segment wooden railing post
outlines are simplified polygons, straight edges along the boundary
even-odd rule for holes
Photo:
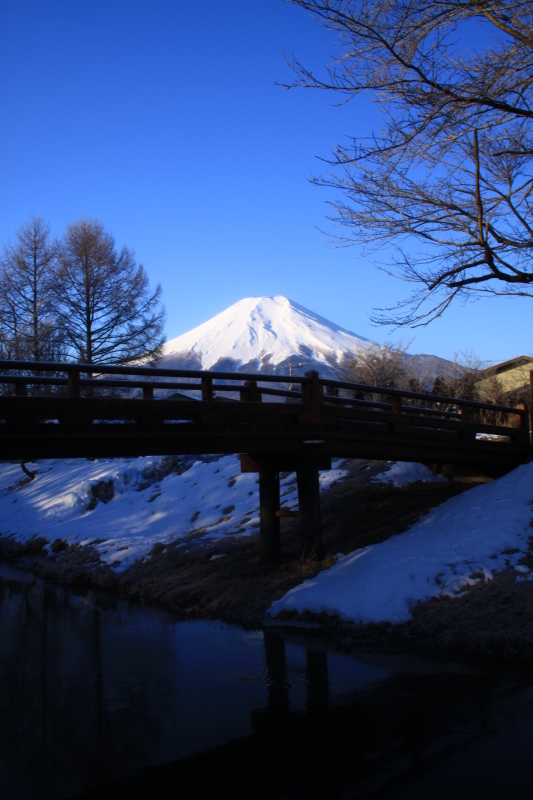
[[[463,428],[458,432],[459,438],[468,442],[476,442],[476,430],[474,426],[470,425],[471,421],[471,408],[468,406],[460,406],[458,409],[458,413]]]
[[[73,370],[68,370],[68,388],[69,398],[80,398],[80,372]]]
[[[466,406],[467,407],[459,407],[458,412],[458,413],[461,417],[461,421],[464,423],[469,423],[470,421],[470,408]]]
[[[394,416],[400,417],[402,414],[402,400],[400,396],[392,396],[392,412]]]
[[[154,399],[153,392],[153,387],[151,386],[143,386],[143,400],[152,400]]]
[[[240,390],[240,400],[250,402],[262,402],[262,394],[261,390],[257,385],[257,381],[245,381],[242,388]]]
[[[207,402],[212,401],[214,396],[213,387],[213,380],[211,376],[206,375],[201,378],[201,384],[202,400]]]
[[[250,402],[262,402],[262,394],[261,390],[258,386],[256,381],[251,381],[249,389],[250,393]]]
[[[321,416],[321,410],[324,403],[324,388],[319,379],[319,372],[312,370],[305,373],[305,377],[311,380],[301,383],[302,395],[302,401],[310,406],[312,417],[314,422],[320,422]]]
[[[525,405],[523,403],[515,405],[519,412],[519,413],[515,415],[514,426],[521,430],[529,430],[529,415]]]
[[[396,431],[396,425],[401,421],[402,413],[402,400],[400,396],[392,395],[391,400],[392,413],[394,420],[388,423],[388,429],[390,434],[393,435]]]

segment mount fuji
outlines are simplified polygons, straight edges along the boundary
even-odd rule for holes
[[[260,371],[271,374],[289,374],[289,362],[300,374],[310,368],[318,369],[322,376],[336,377],[342,374],[344,359],[365,349],[377,347],[376,343],[347,330],[282,296],[242,299],[200,326],[166,343],[163,358],[159,366],[180,369],[197,369],[242,372]]]
[[[377,343],[351,332],[282,296],[243,299],[196,328],[166,343],[163,356],[158,366],[177,369],[212,370],[231,372],[260,372],[277,375],[288,375],[291,369],[298,375],[310,369],[316,369],[323,378],[342,379],[345,375],[346,359],[357,355],[363,351],[379,347]],[[408,355],[411,366],[422,374],[447,374],[452,366],[449,361],[432,355]]]

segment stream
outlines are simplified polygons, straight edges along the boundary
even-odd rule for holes
[[[422,798],[530,796],[530,754],[533,731],[533,672],[459,663],[437,663],[408,656],[341,654],[307,629],[251,631],[213,621],[183,621],[161,608],[135,606],[104,593],[53,585],[6,567],[0,567],[0,798],[7,799],[197,796],[259,798],[342,798],[361,797]]]

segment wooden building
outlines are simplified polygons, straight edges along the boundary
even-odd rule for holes
[[[530,373],[533,369],[533,356],[526,356],[522,355],[479,371],[479,384],[481,399],[485,399],[491,394],[490,390],[495,380],[499,383],[503,392],[516,402],[524,402],[529,403],[530,381]]]

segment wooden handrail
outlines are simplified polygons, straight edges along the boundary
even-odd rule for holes
[[[509,467],[532,458],[528,409],[392,389],[320,378],[317,372],[302,377],[116,366],[107,368],[87,365],[0,361],[0,368],[9,369],[9,374],[0,374],[0,385],[12,385],[0,398],[0,448],[5,458],[34,457],[68,457],[94,453],[114,457],[159,453],[198,452],[307,453],[310,445],[323,447],[324,452],[345,457],[436,461],[450,463],[487,463]],[[369,399],[325,393],[325,388],[364,392]],[[57,391],[39,391],[43,386],[57,386]],[[167,392],[185,392],[178,399]],[[287,388],[299,383],[300,391]],[[281,398],[294,403],[272,402]],[[116,388],[115,393],[98,390]]]
[[[185,370],[166,368],[97,364],[57,362],[14,361],[0,359],[0,370],[22,370],[40,372],[70,372],[89,373],[93,375],[143,375],[153,377],[171,377],[200,379],[208,374],[213,380],[244,381],[257,381],[275,383],[307,383],[310,379],[305,377],[285,375],[274,375],[251,373],[231,373],[219,371],[197,370]]]
[[[270,375],[250,373],[229,373],[225,372],[116,365],[55,362],[13,361],[0,359],[0,369],[24,372],[19,375],[0,374],[0,384],[52,385],[63,386],[69,382],[68,377],[38,375],[31,377],[27,372],[59,372],[69,376],[71,385],[128,388],[143,388],[149,384],[141,380],[123,380],[96,376],[125,375],[154,378],[179,378],[200,383],[187,383],[168,381],[150,381],[154,389],[201,391],[204,400],[212,399],[214,392],[240,392],[245,382],[300,384],[301,391],[257,386],[257,392],[261,394],[306,400],[307,396],[312,397],[315,417],[323,402],[356,404],[368,403],[377,408],[391,408],[393,399],[422,400],[427,403],[451,405],[461,409],[476,409],[518,415],[523,421],[528,410],[513,407],[459,398],[329,379],[320,379],[317,372],[309,373],[305,376],[287,375]],[[391,403],[338,397],[324,394],[325,387],[370,393],[391,398]],[[450,414],[454,412],[427,409],[428,413]],[[533,396],[533,372],[530,372],[531,391]],[[92,378],[81,378],[82,373],[91,374]],[[422,414],[424,409],[416,409]]]
[[[382,395],[393,397],[400,397],[423,400],[427,402],[436,402],[443,403],[447,405],[466,406],[473,408],[488,409],[505,413],[517,413],[520,409],[513,407],[502,406],[482,401],[476,401],[448,396],[430,394],[405,390],[341,381],[336,381],[325,379],[321,381],[326,386]]]

